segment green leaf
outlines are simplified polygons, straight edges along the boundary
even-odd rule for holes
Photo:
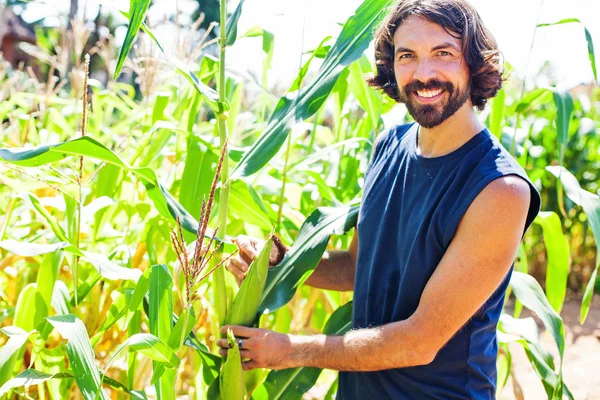
[[[183,228],[193,233],[197,231],[198,223],[173,197],[159,182],[154,170],[147,167],[136,168],[123,161],[119,156],[90,136],[86,136],[56,144],[39,146],[33,149],[19,148],[6,148],[0,149],[0,158],[7,162],[26,167],[34,167],[58,161],[70,156],[83,156],[87,158],[96,159],[120,167],[137,175],[145,185],[148,195],[154,203],[156,208],[163,216],[175,220],[180,219]],[[210,237],[213,232],[208,228],[205,236]],[[221,238],[216,238],[217,241],[222,242]],[[61,241],[68,241],[66,237]],[[233,251],[226,248],[225,251]]]
[[[546,298],[540,286],[532,276],[514,270],[510,283],[515,295],[523,305],[538,315],[553,338],[559,351],[559,356],[562,364],[562,360],[564,355],[565,345],[565,333],[563,321],[559,315],[554,310]]]
[[[573,110],[573,100],[571,96],[567,91],[563,92],[555,90],[553,92],[554,102],[557,109],[557,119],[556,123],[557,127],[557,135],[559,155],[559,164],[562,165],[565,151],[569,138],[569,128],[571,117]]]
[[[153,40],[160,50],[161,52],[165,52],[162,46],[149,27],[143,22],[142,21],[141,27],[144,32]],[[121,10],[118,11],[122,14],[122,15],[128,19],[130,18],[130,17],[129,13]]]
[[[550,23],[542,23],[537,25],[537,27],[545,27],[552,26],[569,23],[579,23],[583,25],[584,29],[585,37],[587,42],[588,56],[594,77],[596,81],[598,80],[593,41],[590,33],[586,26],[577,18],[567,18],[556,22]]]
[[[27,341],[32,332],[28,332],[18,326],[4,327],[1,331],[9,336],[8,340],[0,349],[0,385],[4,385],[0,389],[0,399],[10,388],[6,389],[4,384],[9,380],[14,370],[16,361],[22,358],[21,350]]]
[[[152,0],[130,0],[129,23],[126,35],[118,59],[114,75],[114,80],[118,76],[126,58],[131,48],[139,30],[142,24],[151,1]]]
[[[170,368],[177,368],[180,364],[180,360],[170,347],[165,343],[154,335],[146,333],[140,333],[132,336],[119,345],[110,359],[108,365],[109,367],[119,354],[122,351],[127,348],[137,352],[155,361],[157,361]]]
[[[28,332],[35,328],[34,322],[36,302],[37,284],[35,283],[31,283],[27,285],[20,291],[16,306],[14,318],[14,324]]]
[[[231,46],[235,43],[237,36],[237,28],[238,22],[242,12],[243,5],[245,0],[240,0],[234,12],[231,16],[227,21],[226,26],[226,45]]]
[[[287,369],[270,372],[264,384],[267,390],[268,396],[264,397],[258,397],[254,400],[264,399],[273,400],[281,399],[292,400],[300,400],[304,394],[315,384],[322,370],[318,368],[303,367],[299,368]],[[351,329],[352,306],[352,301],[340,307],[331,315],[322,332],[327,335],[343,335]]]
[[[492,105],[491,110],[489,117],[489,130],[495,137],[500,138],[502,133],[502,129],[503,125],[506,106],[506,93],[504,89],[501,89],[496,96],[492,101]]]
[[[190,135],[188,140],[184,170],[181,180],[181,188],[179,196],[179,200],[182,206],[197,220],[200,216],[200,209],[203,198],[208,198],[212,181],[218,160],[218,156],[210,149],[206,146],[202,140],[195,136]]]
[[[549,302],[557,313],[560,313],[565,299],[570,262],[570,252],[568,240],[562,230],[562,225],[559,216],[553,212],[540,212],[535,221],[542,227],[544,240],[547,253],[546,282],[546,295]]]
[[[288,250],[284,259],[280,264],[269,270],[267,281],[263,294],[259,312],[261,313],[266,310],[273,311],[284,305],[291,300],[302,278],[307,276],[319,263],[326,248],[332,234],[344,234],[356,225],[356,221],[358,214],[359,206],[334,208],[322,207],[316,209],[306,220],[299,231],[298,236],[292,247]]]
[[[583,190],[574,175],[564,168],[557,166],[549,166],[545,168],[559,179],[564,187],[568,198],[576,204],[582,207],[586,214],[594,236],[596,248],[600,249],[600,196]],[[583,324],[588,314],[594,290],[594,287],[600,267],[600,253],[597,253],[596,260],[596,267],[589,280],[585,290],[582,302],[580,318],[580,322]]]
[[[547,103],[553,90],[546,88],[537,88],[526,95],[517,103],[513,106],[516,113],[523,113],[528,110],[535,107],[540,104]]]
[[[273,241],[271,236],[266,241],[261,251],[251,264],[247,275],[242,282],[239,290],[232,303],[231,310],[228,314],[226,320],[226,324],[250,326],[253,326],[257,318],[257,315],[261,300],[261,295],[265,287],[266,282],[269,269],[269,258]]]
[[[86,329],[82,321],[72,314],[67,314],[47,318],[47,320],[60,334],[63,338],[67,339],[67,354],[75,380],[85,400],[94,400],[99,393],[101,399],[110,399],[101,388],[101,379],[99,370],[95,362],[95,358]]]
[[[257,226],[266,231],[270,231],[274,224],[269,217],[267,209],[258,195],[252,191],[250,186],[241,180],[233,182],[230,187],[229,207],[233,215],[246,222]]]
[[[298,93],[290,93],[280,99],[272,115],[265,131],[245,154],[240,162],[232,172],[232,179],[251,175],[261,169],[278,151],[286,140],[291,128],[296,122],[301,121],[313,115],[323,104],[333,88],[340,73],[349,65],[360,57],[366,49],[371,41],[373,28],[380,18],[387,10],[387,6],[393,2],[390,0],[366,0],[346,22],[336,42],[328,53],[322,65],[314,82]]]
[[[48,373],[30,368],[24,371],[14,378],[9,381],[0,388],[0,398],[11,390],[15,388],[24,386],[28,387],[32,385],[39,385],[47,381],[55,379],[69,379],[75,376],[69,372],[64,372]],[[131,399],[148,399],[143,392],[131,391],[124,385],[114,379],[104,376],[104,382],[115,389],[123,391],[131,395]]]
[[[130,304],[133,290],[129,289],[125,289],[124,292],[114,291],[110,294],[112,302],[107,314],[100,327],[91,339],[92,347],[96,346],[99,340],[103,337],[107,330],[126,314],[129,304]]]
[[[149,297],[149,317],[150,333],[166,343],[171,335],[173,325],[172,320],[173,307],[172,300],[172,292],[173,284],[171,275],[167,266],[163,264],[151,266]],[[169,370],[162,375],[155,384],[158,399],[171,399],[175,398],[175,386],[176,370]],[[155,371],[160,368],[158,363],[154,360],[153,365]]]
[[[57,279],[60,267],[60,263],[62,258],[60,252],[53,252],[45,255],[40,266],[36,282],[37,286],[35,306],[34,326],[37,326],[44,319],[48,316],[51,308],[51,304],[52,296]]]
[[[0,387],[0,398],[1,398],[13,389],[24,386],[28,387],[32,385],[38,385],[50,379],[63,378],[70,378],[74,376],[71,373],[61,372],[53,374],[49,374],[32,369],[27,369],[14,378],[11,379]]]
[[[189,68],[179,61],[175,60],[171,60],[171,62],[180,73],[189,81],[211,109],[217,114],[221,114],[229,110],[229,105],[226,100],[224,104],[219,101],[219,93],[202,82]]]
[[[50,253],[60,250],[86,258],[103,278],[111,280],[126,280],[137,281],[141,275],[141,270],[122,267],[112,262],[104,255],[81,250],[69,243],[61,242],[50,244],[24,243],[8,239],[0,242],[0,248],[3,248],[15,254],[23,256],[32,256]]]
[[[370,60],[366,55],[364,55],[349,66],[350,76],[350,88],[354,96],[359,102],[362,109],[366,111],[373,130],[377,130],[382,107],[382,96],[376,92],[373,88],[368,85],[365,80],[367,76],[373,72]]]
[[[65,232],[58,222],[50,213],[40,202],[38,198],[34,195],[30,193],[28,197],[34,208],[46,221],[50,226],[52,230],[55,234],[59,240],[66,242],[70,242],[69,241]]]

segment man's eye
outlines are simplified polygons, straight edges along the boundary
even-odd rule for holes
[[[413,56],[410,54],[403,54],[399,56],[399,59],[408,58]]]
[[[448,56],[452,54],[446,51],[441,51],[438,53],[442,56]]]

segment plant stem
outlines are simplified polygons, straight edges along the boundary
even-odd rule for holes
[[[0,241],[4,240],[5,233],[7,229],[10,218],[11,217],[15,202],[16,202],[16,197],[15,197],[11,195],[11,199],[9,203],[6,211],[4,220],[1,228],[0,229]]]
[[[220,0],[220,34],[219,45],[220,49],[219,68],[219,82],[218,86],[219,96],[219,101],[224,105],[226,98],[225,56],[226,46],[226,36],[227,0]],[[221,173],[221,183],[219,209],[219,221],[218,236],[224,238],[226,234],[227,217],[229,194],[229,178],[228,163],[229,159],[227,150],[225,155]],[[225,281],[224,266],[220,266],[213,272],[213,288],[215,295],[215,304],[220,325],[224,323],[228,308]],[[223,112],[217,115],[220,144],[222,149],[227,139],[226,122],[227,115]]]
[[[74,244],[76,248],[79,248],[80,244],[81,220],[83,199],[83,164],[84,160],[82,155],[79,160],[79,172],[77,181],[78,185],[79,195],[77,204],[76,225],[76,230],[74,240]],[[87,98],[88,78],[90,57],[88,53],[85,56],[84,81],[82,99],[83,107],[81,125],[81,137],[84,137],[86,133],[87,121],[87,116],[88,100]],[[77,290],[79,257],[77,254],[74,259],[73,278],[73,286],[75,302],[76,307],[78,304],[78,297]]]

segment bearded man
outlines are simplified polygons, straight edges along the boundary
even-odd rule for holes
[[[306,283],[319,289],[354,290],[352,330],[342,336],[303,336],[235,326],[224,326],[242,339],[241,353],[245,369],[258,368],[282,369],[305,366],[340,370],[338,399],[495,399],[497,346],[496,329],[520,240],[540,209],[540,196],[524,171],[479,120],[474,108],[481,110],[502,86],[502,67],[495,39],[483,24],[476,10],[464,0],[404,0],[395,4],[376,35],[375,55],[377,71],[369,83],[406,106],[415,123],[396,126],[381,134],[365,176],[363,197],[356,232],[348,251],[327,253]],[[256,255],[257,241],[241,236],[238,240],[240,254],[228,267],[240,281]],[[221,352],[226,355],[227,341],[220,339]]]

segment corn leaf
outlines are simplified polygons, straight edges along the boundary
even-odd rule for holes
[[[32,332],[28,332],[17,326],[13,326],[9,327],[5,327],[0,331],[9,336],[8,340],[0,349],[0,385],[3,385],[10,379],[14,369],[16,361],[21,358],[21,350],[27,341]],[[0,390],[0,399],[10,388],[7,389],[3,386]]]
[[[39,385],[45,382],[56,379],[70,379],[75,377],[71,372],[64,372],[48,373],[30,368],[24,371],[1,387],[0,388],[0,398],[11,390],[20,387],[28,387],[32,385]],[[123,384],[109,377],[104,376],[104,382],[113,388],[130,394],[132,399],[147,399],[146,395],[142,392],[130,390]]]
[[[114,291],[110,294],[112,302],[105,318],[100,327],[91,339],[92,348],[98,343],[98,341],[103,337],[107,330],[126,314],[129,304],[130,304],[133,290],[129,289],[125,289],[124,292]]]
[[[114,75],[114,79],[116,79],[133,44],[139,30],[142,24],[151,1],[152,0],[130,0],[129,23],[125,38],[118,59]]]
[[[237,36],[237,28],[238,22],[242,12],[243,5],[245,0],[240,0],[234,12],[231,17],[227,19],[226,28],[226,45],[231,46],[235,43]]]
[[[546,298],[540,286],[532,276],[514,270],[510,283],[515,295],[523,305],[538,315],[553,338],[558,349],[561,365],[564,354],[565,346],[565,334],[563,321],[560,316],[556,313]]]
[[[64,378],[70,378],[74,376],[71,373],[61,372],[53,374],[49,374],[32,369],[27,369],[14,378],[13,378],[0,387],[0,398],[1,398],[13,389],[24,386],[28,387],[32,385],[37,385],[51,379]]]
[[[17,242],[10,239],[0,242],[0,247],[15,254],[29,257],[38,255],[51,253],[60,250],[86,258],[102,277],[111,280],[126,280],[137,281],[141,275],[140,270],[122,267],[112,262],[104,255],[81,250],[67,242],[62,242],[50,244],[41,244],[22,242]]]
[[[598,79],[597,74],[597,69],[596,65],[594,47],[592,37],[588,29],[579,19],[575,18],[567,18],[556,22],[550,23],[542,23],[537,25],[537,27],[545,27],[552,26],[569,23],[579,23],[583,25],[584,29],[585,36],[587,44],[588,56],[592,70],[594,78],[597,82]]]
[[[197,221],[173,197],[159,182],[155,172],[150,168],[146,167],[136,168],[123,161],[120,157],[105,146],[89,136],[86,136],[64,142],[50,145],[42,145],[32,149],[22,148],[0,148],[0,159],[10,163],[25,167],[34,167],[62,160],[70,156],[83,156],[87,158],[99,160],[131,172],[138,176],[145,185],[148,195],[154,203],[156,208],[163,216],[175,220],[179,218],[182,224],[183,228],[193,233],[197,231]],[[232,252],[236,247],[231,244],[225,247],[225,251]],[[207,229],[206,236],[210,237],[213,230]],[[223,242],[218,237],[216,241]],[[66,237],[61,241],[68,241]]]
[[[288,251],[284,259],[280,264],[269,270],[267,281],[263,294],[259,312],[261,313],[266,310],[273,311],[290,301],[303,278],[307,278],[320,261],[332,234],[344,234],[355,226],[359,208],[358,206],[337,208],[323,207],[317,208],[306,220],[299,231],[298,236],[292,247]]]
[[[188,67],[178,60],[171,60],[171,62],[175,67],[192,85],[201,96],[210,108],[217,114],[221,114],[229,110],[229,105],[227,101],[223,102],[223,103],[219,101],[219,93],[202,82]]]
[[[173,325],[172,322],[173,306],[172,301],[172,278],[167,266],[163,264],[151,266],[149,296],[149,317],[150,333],[162,341],[166,343],[171,335]],[[163,373],[159,362],[153,361],[153,366],[155,373],[158,369],[162,375],[155,383],[156,391],[158,399],[171,399],[175,398],[175,386],[176,370],[170,370]]]
[[[564,168],[557,166],[549,166],[545,168],[560,180],[565,189],[567,197],[576,204],[582,207],[586,214],[595,239],[596,247],[600,249],[600,196],[583,190],[574,175]],[[580,321],[583,325],[587,317],[593,294],[595,285],[600,267],[600,252],[596,257],[596,266],[587,284],[583,297],[580,316]]]
[[[360,57],[366,49],[371,41],[373,28],[385,11],[391,0],[366,0],[346,22],[336,42],[328,53],[322,65],[314,82],[299,94],[291,93],[281,98],[272,114],[265,132],[260,136],[249,150],[245,153],[240,162],[232,172],[232,179],[252,175],[262,168],[278,151],[285,141],[293,125],[297,122],[310,117],[320,108],[333,88],[341,72],[349,65]]]
[[[362,108],[367,112],[369,120],[371,124],[371,129],[378,131],[379,119],[382,110],[382,96],[366,83],[366,77],[370,74],[374,72],[368,57],[365,54],[349,66],[350,76],[350,88],[354,96],[359,102]]]
[[[132,336],[119,345],[110,359],[108,363],[109,367],[119,354],[122,351],[127,348],[137,352],[155,361],[157,361],[170,368],[177,368],[180,364],[180,360],[170,347],[165,343],[154,335],[146,333],[140,333]]]
[[[17,301],[14,317],[14,325],[26,331],[32,331],[35,327],[34,320],[36,303],[37,283],[30,283],[23,288],[19,294]]]
[[[233,182],[230,187],[230,191],[229,206],[231,214],[244,221],[257,226],[266,231],[270,230],[274,224],[269,217],[267,209],[257,194],[253,191],[251,187],[243,181],[239,180]]]
[[[549,302],[557,313],[560,313],[565,299],[570,262],[570,256],[569,243],[562,230],[562,225],[559,216],[553,212],[540,212],[535,221],[542,227],[545,245],[548,257],[548,261],[546,269],[546,295]]]
[[[568,92],[565,92],[554,90],[553,93],[554,102],[557,110],[557,119],[556,123],[557,127],[557,133],[559,157],[559,164],[562,166],[565,150],[568,143],[569,135],[569,127],[571,118],[573,111],[573,100],[571,96]]]
[[[502,128],[504,125],[504,121],[506,106],[506,93],[504,89],[501,89],[492,101],[491,111],[489,116],[488,125],[490,131],[495,137],[500,138],[502,133]]]
[[[219,158],[214,152],[205,145],[203,141],[196,136],[190,135],[188,139],[185,164],[181,181],[181,187],[179,197],[180,204],[197,220],[200,216],[200,206],[204,197],[208,198],[215,169]],[[193,236],[195,240],[195,233]]]
[[[258,400],[275,400],[279,399],[294,400],[301,400],[303,396],[316,382],[322,370],[318,368],[301,367],[297,368],[273,371],[269,373],[266,380],[263,385],[266,390],[258,389],[253,395],[253,399]],[[352,305],[352,301],[335,310],[324,327],[323,333],[327,335],[342,335],[351,329]]]
[[[101,379],[100,374],[86,329],[82,321],[72,314],[49,317],[47,320],[60,334],[63,338],[67,339],[67,354],[75,380],[85,400],[95,400],[99,394],[99,399],[110,399],[101,388]]]

